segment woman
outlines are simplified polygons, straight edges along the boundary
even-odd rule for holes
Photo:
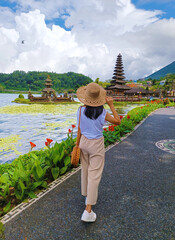
[[[96,205],[98,194],[98,188],[101,178],[104,166],[105,152],[104,147],[103,126],[106,120],[107,121],[113,124],[118,125],[120,124],[120,119],[114,107],[112,97],[106,97],[106,91],[102,87],[95,83],[91,83],[84,87],[80,87],[77,91],[77,96],[80,101],[85,105],[81,109],[80,125],[81,133],[81,137],[79,146],[81,150],[80,158],[81,164],[81,191],[82,195],[86,197],[86,202],[85,200],[86,207],[82,215],[81,220],[87,222],[94,222],[96,219],[96,214],[92,210],[92,205]],[[113,114],[113,117],[102,107],[106,103],[108,104]],[[79,120],[79,115],[80,107],[77,112],[77,123]]]

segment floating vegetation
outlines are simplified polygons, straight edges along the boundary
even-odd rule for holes
[[[76,122],[76,118],[71,118],[69,119],[68,119],[63,122],[62,121],[51,123],[43,123],[43,125],[52,128],[50,129],[61,128],[66,127],[70,125],[71,127],[72,123]]]
[[[21,126],[22,131],[28,131],[28,127],[26,126]]]
[[[4,151],[5,152],[12,152],[12,151],[17,155],[21,154],[16,148],[16,144],[17,146],[18,142],[21,138],[20,139],[19,135],[11,135],[9,136],[4,138],[0,138],[0,155],[2,155]]]
[[[36,115],[40,113],[41,114],[52,114],[56,115],[61,114],[71,114],[76,112],[78,108],[81,104],[70,104],[52,105],[48,105],[36,104],[34,105],[29,105],[9,106],[5,106],[0,108],[0,114],[10,114],[14,115],[19,114],[29,114]]]
[[[48,105],[36,104],[34,105],[20,105],[8,106],[0,107],[0,114],[10,114],[14,115],[21,114],[30,114],[34,115],[43,114],[51,114],[55,115],[64,114],[72,114],[76,113],[77,110],[81,104],[68,104],[52,105]],[[117,106],[117,109],[122,109],[125,107],[121,106]],[[108,105],[105,105],[105,109],[109,109]],[[128,105],[124,108],[128,109]]]

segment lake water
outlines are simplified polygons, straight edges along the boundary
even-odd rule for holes
[[[45,105],[39,104],[35,105],[31,105],[12,103],[13,100],[18,97],[19,94],[3,94],[3,92],[0,96],[0,163],[11,162],[21,154],[29,152],[30,148],[30,142],[34,142],[36,145],[35,149],[37,150],[45,147],[46,138],[49,138],[53,139],[53,143],[57,141],[58,143],[62,140],[67,138],[68,129],[71,128],[72,123],[76,125],[76,113],[78,108],[81,104],[49,105]],[[129,111],[136,106],[135,103],[134,105],[120,106],[116,108],[119,114],[124,116]],[[74,137],[76,136],[77,126],[74,130]],[[24,94],[25,98],[27,98],[27,94]]]

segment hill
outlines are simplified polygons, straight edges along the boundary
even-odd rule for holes
[[[30,72],[18,71],[14,71],[14,72],[10,74],[0,73],[0,86],[5,89],[16,90],[28,91],[29,89],[32,91],[41,91],[44,87],[45,89],[45,81],[48,75],[49,75],[52,81],[53,87],[56,91],[60,91],[72,89],[76,90],[78,88],[83,85],[85,85],[93,81],[92,79],[82,74],[79,74],[71,72],[66,73],[62,74],[59,74],[51,72],[38,72],[34,71]]]
[[[175,72],[175,61],[170,64],[157,71],[150,75],[145,78],[146,79],[150,79],[148,78],[155,79],[161,79],[159,78],[164,77],[168,74],[174,74]]]

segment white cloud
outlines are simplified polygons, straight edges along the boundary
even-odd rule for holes
[[[126,55],[128,70],[133,71],[134,69],[135,74],[133,74],[133,78],[136,74],[136,76],[140,77],[148,75],[153,72],[170,63],[174,61],[174,57],[175,47],[174,43],[175,37],[175,33],[173,30],[175,26],[175,19],[169,19],[171,20],[164,19],[157,22],[148,26],[141,31],[134,34],[130,33],[125,34],[122,39],[123,45],[128,46],[128,50],[123,49]],[[129,71],[127,71],[127,75],[129,75]],[[128,41],[129,38],[129,43]]]
[[[51,29],[46,26],[44,19],[45,18],[43,14],[38,10],[27,13],[23,13],[19,16],[16,17],[16,34],[20,33],[18,39],[16,39],[16,43],[17,55],[13,56],[13,61],[7,66],[6,71],[12,71],[18,69],[27,71],[32,70],[44,70],[60,72],[69,71],[70,66],[72,65],[74,70],[78,72],[82,69],[82,65],[81,58],[88,55],[88,51],[82,48],[76,43],[74,39],[74,35],[69,31],[67,31],[62,28],[58,26],[53,25]],[[77,59],[79,64],[76,63],[76,57]],[[1,71],[5,70],[1,68]]]
[[[52,0],[26,0],[12,0],[10,1],[16,3],[18,7],[17,8],[24,12],[32,11],[38,9],[46,16],[46,19],[50,19],[57,18],[61,15],[68,11],[66,9],[70,7],[71,1],[75,1],[73,0]]]
[[[128,0],[91,0],[87,1],[83,0],[72,0],[66,1],[66,6],[63,0],[57,1],[36,1],[32,0],[26,1],[22,0],[18,1],[26,12],[28,8],[36,9],[35,8],[41,9],[19,14],[15,19],[15,27],[9,30],[5,28],[0,28],[0,37],[4,40],[0,42],[1,59],[0,72],[10,72],[17,69],[28,71],[36,70],[40,71],[44,70],[58,72],[66,72],[70,71],[79,72],[88,75],[94,79],[98,77],[102,80],[111,79],[116,59],[119,52],[123,55],[123,60],[125,72],[128,79],[136,79],[147,75],[158,68],[164,66],[174,60],[173,53],[175,49],[174,45],[175,35],[174,31],[175,25],[175,19],[165,20],[167,19],[159,20],[157,16],[162,13],[159,11],[147,11],[138,9]],[[71,15],[67,17],[66,26],[71,26],[73,30],[67,31],[59,26],[53,25],[51,29],[45,24],[45,20],[56,16],[65,11]]]
[[[10,28],[14,27],[14,23],[15,23],[14,19],[15,15],[8,7],[0,7],[0,27],[3,27]]]
[[[18,34],[15,30],[11,29],[7,29],[3,27],[1,27],[0,30],[0,40],[1,38],[0,45],[0,51],[1,55],[0,60],[0,72],[4,72],[7,71],[9,65],[10,66],[12,64],[17,53],[16,44],[19,35]]]

